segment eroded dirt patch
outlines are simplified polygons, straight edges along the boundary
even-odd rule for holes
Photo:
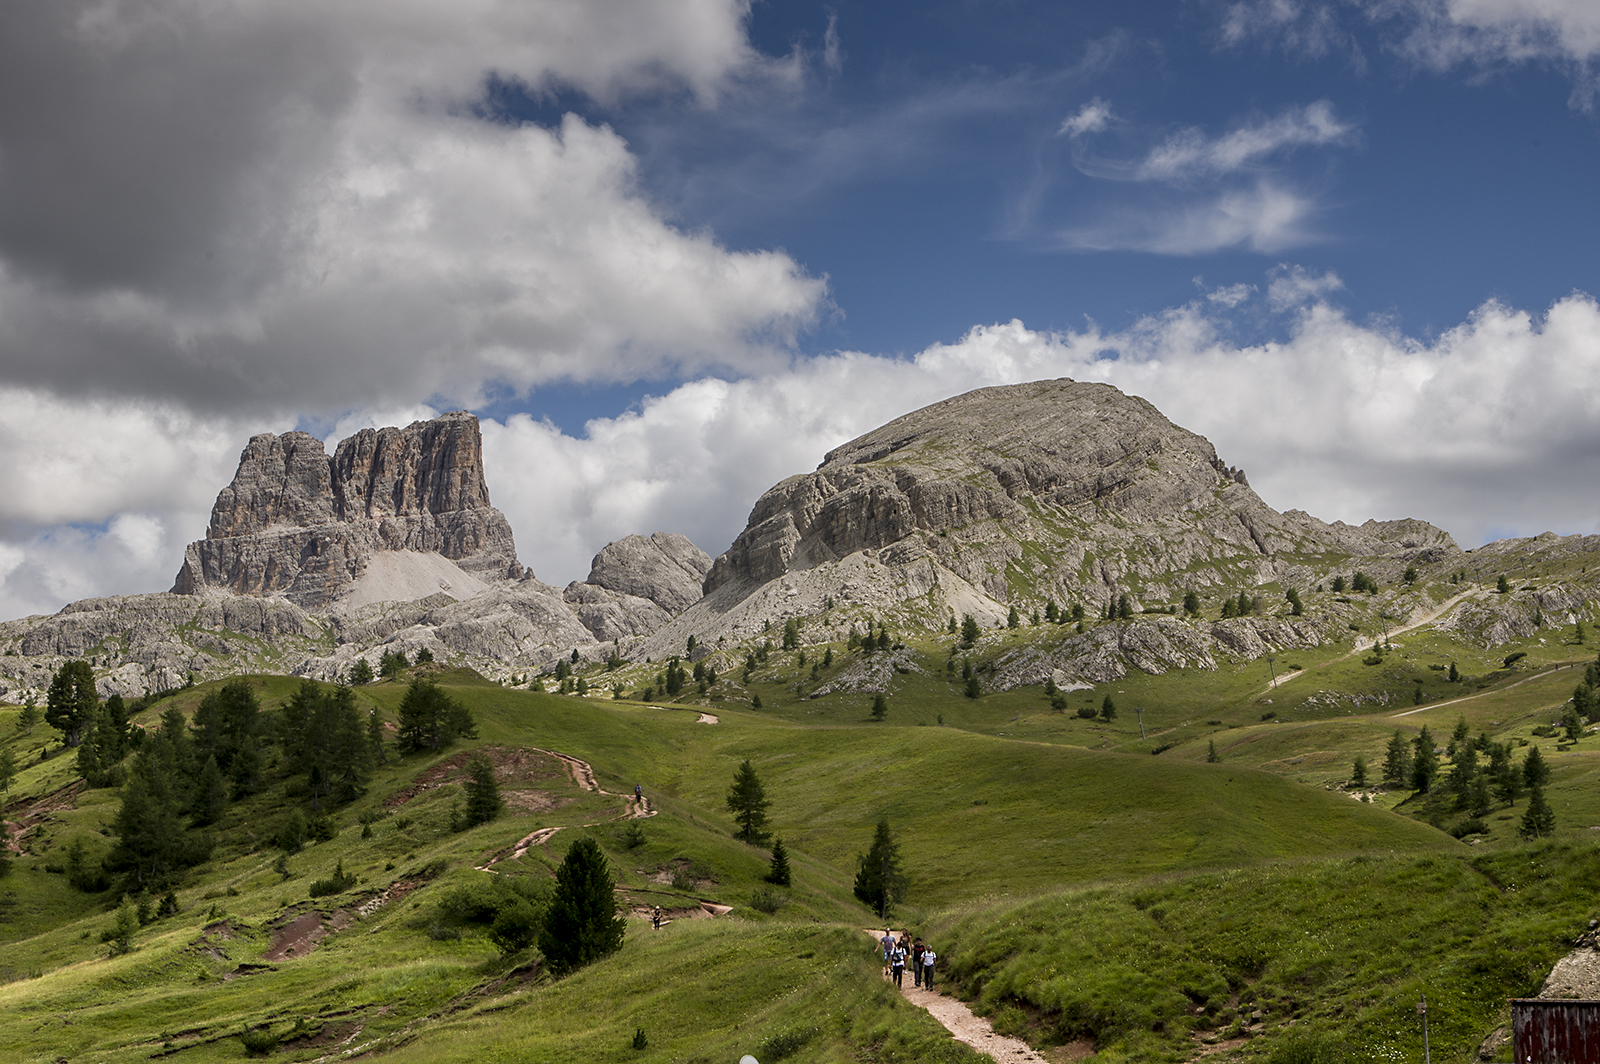
[[[11,811],[11,818],[6,822],[12,836],[8,847],[10,852],[21,855],[28,852],[24,840],[41,825],[54,819],[57,814],[72,810],[76,805],[76,799],[86,785],[85,780],[79,779],[52,792],[21,803]]]
[[[342,910],[327,915],[315,910],[286,913],[273,925],[273,945],[262,959],[271,963],[304,956],[313,951],[321,940],[329,934],[343,929],[353,922],[353,914]]]
[[[391,810],[398,808],[426,791],[466,780],[466,763],[479,754],[488,758],[494,767],[496,781],[508,806],[519,813],[543,812],[557,808],[568,800],[551,789],[564,779],[571,779],[583,789],[596,790],[590,772],[587,786],[574,774],[569,762],[575,760],[552,752],[530,748],[490,746],[453,755],[420,774],[411,785],[392,794],[384,802],[384,808]]]

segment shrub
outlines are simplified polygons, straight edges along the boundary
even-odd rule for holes
[[[1093,720],[1097,715],[1095,709],[1091,706],[1082,706],[1075,712],[1080,719]]]
[[[261,1028],[256,1030],[247,1030],[240,1033],[239,1039],[248,1056],[256,1057],[269,1055],[277,1049],[279,1042],[279,1037],[268,1028]]]
[[[762,886],[752,892],[749,904],[751,908],[769,915],[774,914],[788,901],[788,897],[782,893],[768,886]]]
[[[1460,823],[1449,830],[1449,834],[1457,839],[1473,834],[1485,834],[1490,829],[1482,819],[1474,817]]]
[[[758,1047],[758,1058],[765,1062],[774,1062],[792,1056],[805,1046],[815,1032],[811,1028],[796,1028],[772,1035]]]
[[[332,876],[313,881],[308,890],[309,897],[316,898],[341,893],[354,886],[357,880],[354,874],[347,873],[342,869],[342,858],[338,864],[335,872]]]

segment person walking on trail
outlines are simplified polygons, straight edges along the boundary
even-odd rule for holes
[[[922,965],[922,959],[926,948],[919,937],[914,943],[911,952],[911,964],[915,987],[921,987],[923,978]]]
[[[642,800],[642,785],[636,784],[635,791],[636,802]]]
[[[933,991],[933,980],[934,968],[937,956],[931,945],[925,947],[922,955],[923,971],[923,990]]]
[[[886,929],[882,937],[879,941],[883,958],[886,975],[888,973],[888,969],[891,951],[894,945],[894,941],[892,929]]]
[[[906,962],[906,951],[897,943],[892,949],[890,955],[890,962],[893,981],[898,989],[903,987],[903,975]]]
[[[652,914],[652,922],[654,930],[660,930],[662,919],[662,913],[659,906],[654,906]]]

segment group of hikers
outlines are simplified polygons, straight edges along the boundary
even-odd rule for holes
[[[892,978],[897,987],[903,987],[903,975],[907,965],[911,965],[915,987],[933,991],[933,980],[937,955],[932,946],[925,944],[919,937],[913,940],[908,930],[902,932],[898,940],[891,929],[886,929],[879,942],[883,956],[886,977]]]

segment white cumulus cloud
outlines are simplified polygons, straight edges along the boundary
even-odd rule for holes
[[[1113,117],[1110,104],[1096,96],[1077,112],[1063,121],[1057,133],[1074,137],[1104,131],[1109,125]]]

